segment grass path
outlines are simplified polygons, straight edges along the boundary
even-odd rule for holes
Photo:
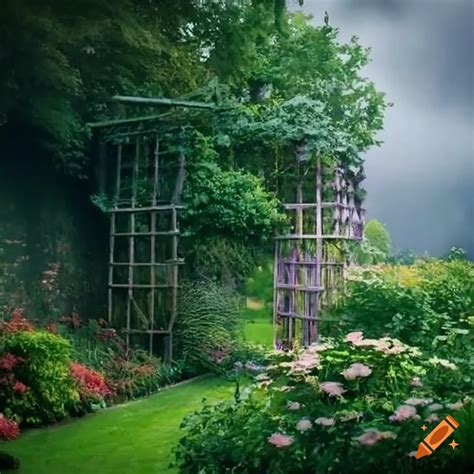
[[[1,447],[21,460],[20,474],[146,474],[159,474],[175,472],[168,467],[172,457],[171,451],[176,444],[180,436],[179,426],[183,417],[199,407],[204,396],[210,401],[218,401],[229,397],[233,392],[233,385],[218,378],[209,377],[169,389],[148,398],[120,406],[61,425],[48,428],[26,431],[20,438]]]

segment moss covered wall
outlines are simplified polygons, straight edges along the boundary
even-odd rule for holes
[[[65,176],[46,160],[34,156],[34,150],[28,150],[27,143],[19,153],[2,155],[0,163],[0,317],[7,316],[13,307],[26,307],[29,316],[46,321],[53,320],[66,313],[76,311],[84,317],[103,317],[106,313],[106,297],[108,246],[108,223],[106,217],[89,200],[91,189],[86,181]]]

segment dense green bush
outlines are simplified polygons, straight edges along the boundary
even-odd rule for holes
[[[16,381],[11,390],[2,390],[0,397],[0,411],[24,424],[34,425],[52,422],[65,417],[69,408],[80,399],[71,377],[69,367],[71,351],[71,347],[68,341],[62,337],[42,330],[34,331],[17,331],[5,334],[2,339],[4,358],[16,359],[11,369],[11,373]]]
[[[439,391],[447,379],[455,380],[458,372],[449,361],[429,360],[417,349],[390,338],[365,339],[361,333],[350,333],[345,339],[329,340],[313,346],[298,354],[283,353],[272,356],[269,366],[261,368],[252,386],[241,391],[235,399],[213,406],[207,406],[200,412],[190,416],[182,423],[185,433],[176,451],[177,465],[182,473],[287,473],[291,474],[315,472],[321,473],[418,472],[464,472],[469,458],[462,452],[443,446],[440,451],[420,462],[412,458],[424,433],[419,429],[423,423],[432,428],[449,413],[457,417],[458,411],[469,401],[454,386],[449,396]]]
[[[349,286],[349,295],[345,310],[353,319],[353,329],[363,330],[371,335],[378,335],[387,332],[405,342],[427,348],[432,348],[436,341],[443,341],[438,337],[447,337],[451,335],[467,336],[469,327],[468,318],[473,312],[474,265],[466,261],[420,261],[411,266],[386,265],[359,270],[351,275]]]
[[[255,246],[238,240],[233,238],[218,236],[196,237],[185,239],[184,244],[186,255],[186,273],[190,278],[195,280],[208,279],[214,280],[224,285],[235,288],[241,286],[246,277],[255,269],[257,259]]]
[[[236,294],[228,288],[210,282],[186,283],[182,289],[180,297],[176,337],[179,355],[183,360],[187,368],[193,372],[200,372],[210,370],[217,370],[228,365],[233,358],[232,353],[239,344],[239,304]]]
[[[247,172],[221,169],[217,163],[209,162],[203,162],[193,168],[190,173],[184,193],[184,200],[186,204],[182,220],[183,229],[195,235],[221,235],[248,240],[260,241],[267,240],[273,236],[275,228],[284,221],[284,215],[278,211],[279,200],[266,190],[261,179]]]

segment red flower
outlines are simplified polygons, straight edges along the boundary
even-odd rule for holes
[[[0,439],[4,439],[11,440],[16,438],[19,436],[20,432],[18,425],[14,420],[10,420],[0,413]]]
[[[76,384],[82,400],[92,399],[96,400],[111,396],[113,393],[105,381],[103,376],[97,372],[81,364],[72,362],[70,366],[71,374]]]
[[[6,332],[31,331],[35,329],[34,325],[30,322],[23,316],[24,312],[24,308],[15,308],[12,313],[12,317],[11,317],[10,321],[2,323],[1,327],[0,329]]]
[[[4,357],[0,358],[0,369],[10,371],[14,368],[17,363],[22,361],[23,359],[14,355],[10,353],[9,353],[4,356]]]
[[[18,393],[23,394],[28,390],[28,387],[26,385],[19,381],[16,381],[14,387],[14,391]]]

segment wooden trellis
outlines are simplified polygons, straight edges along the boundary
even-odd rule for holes
[[[165,337],[164,350],[166,358],[172,358],[172,332],[177,310],[178,266],[184,262],[178,256],[178,244],[179,234],[177,214],[182,207],[179,202],[184,181],[185,154],[179,154],[173,192],[167,197],[160,186],[160,172],[164,165],[161,159],[159,137],[155,138],[153,154],[150,154],[150,146],[142,136],[130,145],[116,144],[115,175],[115,189],[113,197],[113,206],[109,209],[110,219],[110,242],[108,294],[108,312],[109,322],[116,325],[125,323],[123,329],[128,345],[133,336],[147,336],[149,351],[154,352],[155,343],[158,337]],[[138,197],[140,183],[151,184],[145,192],[150,195]],[[125,322],[122,312],[125,305]]]
[[[181,134],[182,125],[165,126],[170,114],[112,120],[92,125],[106,131],[100,135],[99,180],[100,196],[104,196],[106,210],[110,218],[108,293],[108,322],[122,331],[128,345],[139,345],[147,347],[150,352],[171,360],[173,356],[173,329],[177,314],[179,282],[179,266],[185,262],[179,255],[179,236],[178,213],[182,209],[181,198],[185,177],[186,156]],[[128,97],[116,97],[121,102],[151,106],[175,106],[213,109],[213,105],[196,102]],[[163,123],[158,123],[163,116]]]
[[[357,194],[358,185],[364,177],[362,168],[356,171],[336,165],[324,167],[320,159],[313,165],[307,163],[303,152],[297,150],[295,167],[297,171],[294,183],[296,198],[295,202],[284,205],[291,224],[291,233],[276,236],[274,276],[274,303],[275,347],[288,349],[298,345],[306,346],[316,341],[318,337],[318,323],[321,319],[321,310],[333,306],[344,293],[344,273],[347,259],[341,243],[345,240],[358,240],[363,239],[364,212]]]

